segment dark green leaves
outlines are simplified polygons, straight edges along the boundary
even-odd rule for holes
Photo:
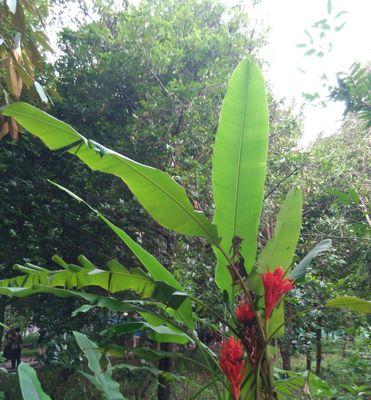
[[[151,216],[164,227],[186,235],[204,237],[214,244],[218,242],[217,228],[205,217],[204,213],[194,210],[183,188],[178,184],[166,173],[151,167],[138,163],[95,142],[87,139],[78,133],[70,126],[28,104],[20,102],[9,105],[1,112],[7,116],[11,116],[34,135],[38,137],[52,150],[66,151],[77,156],[92,169],[115,175],[123,180]]]

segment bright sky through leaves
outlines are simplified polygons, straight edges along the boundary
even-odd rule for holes
[[[269,42],[264,51],[264,56],[271,66],[264,72],[273,86],[274,93],[281,97],[293,98],[298,106],[304,101],[302,93],[321,92],[322,82],[319,75],[325,73],[332,81],[338,71],[347,71],[351,64],[356,61],[366,63],[370,61],[371,47],[369,39],[371,33],[369,18],[371,14],[371,2],[366,0],[332,0],[332,9],[329,17],[327,0],[263,0],[255,7],[250,6],[255,20],[262,21],[263,27],[270,27]],[[342,10],[347,11],[342,20],[348,21],[340,32],[333,32],[331,36],[332,51],[323,57],[309,56],[304,56],[306,49],[296,47],[307,40],[304,30],[309,29],[316,21],[334,16]],[[305,109],[305,130],[302,144],[307,146],[321,131],[325,136],[334,133],[340,126],[343,109],[343,105],[339,103],[331,103],[325,108],[307,105]],[[226,0],[229,4],[236,3],[232,0]],[[306,73],[301,72],[299,68],[304,69]]]

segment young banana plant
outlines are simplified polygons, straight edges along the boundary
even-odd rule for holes
[[[77,157],[91,169],[119,177],[128,187],[151,216],[164,227],[180,234],[203,238],[211,244],[216,256],[215,280],[229,311],[229,316],[220,316],[214,309],[209,312],[225,326],[228,338],[222,342],[219,356],[198,339],[194,326],[197,316],[191,307],[194,302],[202,304],[201,300],[187,296],[181,285],[161,263],[137,243],[123,230],[107,219],[104,215],[67,189],[56,185],[87,206],[120,238],[139,261],[142,268],[136,271],[127,269],[116,262],[109,262],[107,271],[99,269],[83,257],[79,266],[67,263],[57,257],[53,258],[64,268],[56,273],[33,265],[17,266],[24,275],[0,281],[0,294],[20,296],[46,292],[61,296],[77,296],[90,303],[86,311],[92,307],[107,307],[114,311],[131,310],[141,315],[141,322],[133,326],[122,324],[111,329],[108,334],[123,334],[138,329],[144,330],[155,340],[182,344],[193,342],[198,346],[205,359],[201,366],[209,372],[211,381],[204,388],[214,385],[218,399],[276,399],[282,396],[283,381],[275,382],[271,349],[272,340],[284,332],[283,295],[294,288],[295,281],[303,278],[313,258],[330,247],[330,240],[321,241],[296,267],[292,263],[300,233],[302,213],[302,196],[299,188],[292,188],[284,200],[277,216],[274,232],[262,250],[257,254],[258,230],[263,203],[269,135],[267,94],[263,77],[257,65],[247,59],[238,65],[231,77],[222,106],[214,147],[212,180],[215,209],[213,222],[202,212],[194,210],[185,190],[166,173],[135,161],[83,136],[70,126],[26,103],[14,103],[2,109],[3,115],[14,119],[30,133],[39,138],[52,151],[67,152]],[[115,292],[133,290],[141,297],[142,301],[123,301],[115,297]],[[97,296],[79,289],[96,285],[106,290],[107,296]],[[153,359],[172,356],[136,348],[135,352]],[[189,362],[201,362],[189,358]],[[176,356],[186,358],[182,353]]]

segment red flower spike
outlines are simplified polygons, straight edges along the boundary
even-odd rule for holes
[[[227,377],[230,383],[233,400],[239,400],[240,396],[241,385],[244,377],[245,369],[245,362],[243,359],[243,348],[242,344],[240,340],[233,337],[230,337],[229,339],[221,343],[221,348],[220,352],[219,359],[220,366]]]
[[[265,292],[265,320],[267,321],[270,317],[272,313],[273,309],[280,300],[283,295],[294,288],[293,282],[289,279],[284,279],[284,270],[280,267],[276,267],[273,272],[269,272],[262,274],[262,281],[264,286]]]
[[[244,325],[248,325],[254,318],[255,314],[250,304],[246,302],[242,302],[235,310],[235,314],[237,319],[240,323]]]

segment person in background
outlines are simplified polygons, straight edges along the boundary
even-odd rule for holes
[[[11,346],[13,342],[13,340],[15,336],[15,331],[13,326],[9,324],[9,328],[5,335],[5,344],[3,353],[3,357],[7,359],[5,360],[10,360]]]
[[[9,349],[8,352],[8,356],[11,361],[12,370],[19,366],[21,360],[22,338],[19,327],[15,327],[12,331],[7,333],[7,337],[10,343]]]

